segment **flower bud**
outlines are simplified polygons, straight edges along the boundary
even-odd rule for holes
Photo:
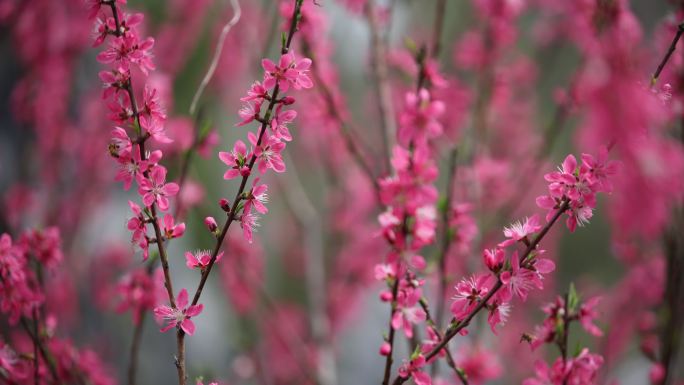
[[[485,249],[483,252],[483,256],[485,264],[489,270],[493,272],[497,272],[503,267],[505,256],[504,251],[498,248],[496,249]]]
[[[226,199],[225,198],[221,198],[219,201],[219,204],[222,210],[226,212],[230,212],[231,208],[230,206],[230,202]]]
[[[386,302],[387,302],[391,301],[393,296],[391,292],[389,291],[383,291],[380,295],[380,297],[381,301]]]
[[[390,344],[388,342],[384,342],[381,346],[379,351],[380,355],[384,356],[388,356],[391,352],[392,348]]]
[[[210,216],[209,216],[204,219],[204,223],[208,230],[213,233],[217,231],[218,227],[218,226],[214,218]]]
[[[283,98],[282,99],[282,104],[285,105],[290,105],[295,103],[295,98],[291,96],[287,96]]]

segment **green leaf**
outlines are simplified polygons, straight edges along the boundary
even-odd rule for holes
[[[578,294],[574,285],[575,284],[571,282],[569,288],[567,302],[568,312],[571,314],[575,312],[579,304],[580,299],[579,298]]]

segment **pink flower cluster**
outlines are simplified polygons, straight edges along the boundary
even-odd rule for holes
[[[180,187],[175,183],[166,181],[167,169],[160,164],[163,154],[161,150],[147,152],[145,144],[149,137],[160,143],[167,143],[171,141],[165,133],[164,123],[167,115],[160,103],[157,90],[148,83],[142,89],[141,105],[136,96],[140,90],[135,89],[132,80],[135,69],[145,76],[155,68],[151,51],[155,39],[140,37],[138,29],[143,19],[143,14],[128,15],[113,3],[111,5],[112,14],[108,16],[101,6],[110,4],[95,0],[91,0],[91,17],[97,17],[97,37],[95,41],[96,46],[107,43],[107,48],[96,57],[101,63],[111,65],[110,69],[99,73],[104,86],[103,94],[110,111],[109,118],[117,125],[112,132],[109,149],[110,155],[116,159],[120,169],[115,179],[122,182],[127,191],[135,181],[144,207],[142,208],[133,202],[129,203],[134,216],[128,223],[128,228],[132,233],[132,242],[142,250],[144,260],[149,256],[149,244],[183,236],[185,224],[175,225],[173,217],[168,214],[164,217],[164,225],[158,223],[156,210],[168,211],[170,207],[169,199],[178,194]],[[152,238],[146,234],[150,223],[159,228],[164,227],[163,239]]]
[[[612,189],[612,184],[609,178],[617,173],[618,163],[608,159],[608,151],[607,147],[602,147],[597,157],[587,154],[582,154],[582,162],[580,165],[572,154],[566,157],[558,171],[546,174],[545,178],[549,183],[549,195],[537,197],[537,206],[548,210],[547,221],[551,218],[564,201],[568,201],[568,207],[566,224],[570,231],[574,232],[577,226],[587,223],[593,214],[593,210],[596,206],[596,193],[601,192],[610,193]]]
[[[571,322],[578,321],[589,334],[596,336],[601,336],[603,332],[594,324],[594,320],[597,315],[595,308],[599,300],[598,296],[580,304],[573,287],[566,298],[558,297],[554,302],[542,307],[547,316],[541,326],[537,327],[535,334],[531,339],[531,347],[535,349],[542,344],[554,344],[559,347],[561,354],[550,367],[543,361],[536,361],[535,366],[535,377],[524,380],[523,385],[551,385],[574,384],[594,384],[597,378],[597,374],[604,361],[601,355],[590,353],[586,347],[574,357],[569,357],[568,336]]]
[[[237,126],[245,126],[255,121],[260,123],[260,128],[256,133],[248,132],[247,136],[250,148],[241,140],[236,141],[231,152],[219,152],[219,159],[229,167],[223,178],[227,180],[243,177],[243,184],[250,175],[255,164],[261,175],[270,169],[277,173],[283,173],[286,167],[281,154],[292,137],[287,125],[293,122],[297,115],[297,111],[285,108],[292,105],[297,101],[291,96],[283,96],[290,88],[297,90],[312,88],[313,84],[308,74],[312,61],[307,58],[297,58],[291,50],[281,55],[277,64],[268,59],[262,59],[262,66],[264,71],[263,82],[255,81],[242,99],[244,104],[238,113],[241,119]],[[259,177],[253,181],[251,189],[238,198],[244,200],[241,214],[231,213],[235,218],[239,218],[245,239],[252,243],[253,232],[258,223],[258,214],[264,214],[268,211],[266,207],[268,185],[259,183]],[[222,207],[230,205],[222,204]]]
[[[49,228],[43,231],[33,230],[28,231],[15,243],[7,233],[0,235],[0,312],[8,316],[10,324],[15,325],[21,317],[33,317],[33,311],[41,306],[44,300],[45,296],[31,263],[32,257],[41,265],[54,267],[62,258],[60,248],[60,238],[58,228]]]
[[[597,377],[598,369],[603,365],[603,358],[599,355],[590,353],[586,348],[581,351],[579,355],[564,362],[562,357],[557,358],[553,365],[549,367],[544,361],[537,361],[535,365],[536,378],[529,378],[523,381],[522,385],[552,385],[575,384],[594,384]]]

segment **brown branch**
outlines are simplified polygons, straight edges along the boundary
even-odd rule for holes
[[[378,109],[382,131],[382,141],[386,171],[391,170],[390,160],[391,152],[396,134],[396,124],[392,99],[392,95],[389,83],[389,77],[386,59],[387,51],[385,41],[382,37],[376,10],[374,4],[374,0],[368,0],[366,4],[365,10],[368,20],[371,38],[370,44],[371,58],[371,65],[375,80],[375,91],[378,102]]]
[[[441,51],[441,39],[443,31],[444,24],[444,20],[446,15],[446,0],[437,0],[437,4],[435,10],[434,26],[432,38],[431,57],[433,58],[437,58]]]
[[[441,223],[442,221],[442,241],[438,258],[439,289],[439,293],[437,305],[437,317],[436,322],[439,327],[443,319],[445,304],[445,295],[447,288],[446,259],[449,252],[453,237],[450,230],[449,225],[450,212],[452,207],[452,199],[458,152],[455,146],[450,153],[449,160],[449,164],[445,197],[445,204],[442,210]]]
[[[446,358],[447,363],[454,371],[464,385],[468,385],[468,382],[466,374],[463,369],[458,367],[455,362],[451,353],[448,348],[445,348]],[[439,326],[435,323],[431,316],[428,305],[426,300],[421,298],[419,303],[426,314],[426,318],[427,322],[430,327],[438,337],[438,338],[443,339],[442,335],[439,330]]]
[[[445,348],[449,341],[463,329],[467,327],[475,316],[484,308],[488,305],[488,301],[503,287],[503,283],[499,279],[488,293],[463,320],[452,324],[447,330],[443,338],[425,357],[426,361],[438,354],[441,350]],[[567,209],[569,205],[568,201],[564,200],[552,218],[530,243],[522,255],[521,264],[525,263],[528,255],[534,250],[550,229]],[[402,384],[409,379],[400,376],[396,376],[392,384],[397,385]]]
[[[318,89],[327,105],[328,112],[338,123],[340,127],[340,132],[345,143],[347,149],[361,170],[372,184],[376,192],[380,189],[373,170],[366,160],[366,158],[361,148],[360,142],[354,139],[352,129],[342,116],[338,108],[332,91],[323,80],[318,70],[318,67],[314,64],[311,68],[311,72]],[[311,53],[310,47],[305,42],[304,47],[304,53]]]
[[[241,183],[233,201],[230,211],[227,215],[226,221],[213,249],[211,258],[209,263],[202,273],[199,283],[192,300],[192,305],[196,305],[199,301],[204,287],[215,263],[229,229],[231,225],[237,217],[238,205],[240,203],[250,175],[257,159],[257,154],[253,153],[248,164],[249,173],[242,177]],[[178,353],[176,359],[176,363],[179,373],[179,385],[185,385],[187,380],[185,373],[185,351],[184,342],[185,332],[180,328],[177,329],[177,337]],[[262,121],[256,145],[257,148],[261,144],[271,118],[275,106],[278,102],[279,85],[276,84],[270,98],[269,104]],[[286,43],[281,50],[281,54],[286,54],[289,50],[300,16],[301,8],[303,0],[295,0],[295,5]]]
[[[684,32],[684,23],[682,23],[677,26],[677,31],[670,45],[668,50],[658,66],[651,79],[651,86],[655,85],[662,71],[669,60],[671,56],[674,52],[677,44],[679,40]]]
[[[388,337],[386,342],[388,342],[390,346],[390,350],[386,357],[382,385],[388,385],[391,374],[391,369],[393,362],[394,344],[395,330],[392,325],[392,320],[396,311],[397,305],[396,296],[397,296],[400,277],[395,277],[395,280],[392,286],[392,298],[389,321],[388,324]]]

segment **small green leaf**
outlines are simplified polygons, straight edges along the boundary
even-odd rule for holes
[[[568,302],[567,306],[568,308],[568,312],[571,314],[575,312],[579,303],[580,300],[578,294],[574,285],[574,283],[570,283],[568,294]]]

